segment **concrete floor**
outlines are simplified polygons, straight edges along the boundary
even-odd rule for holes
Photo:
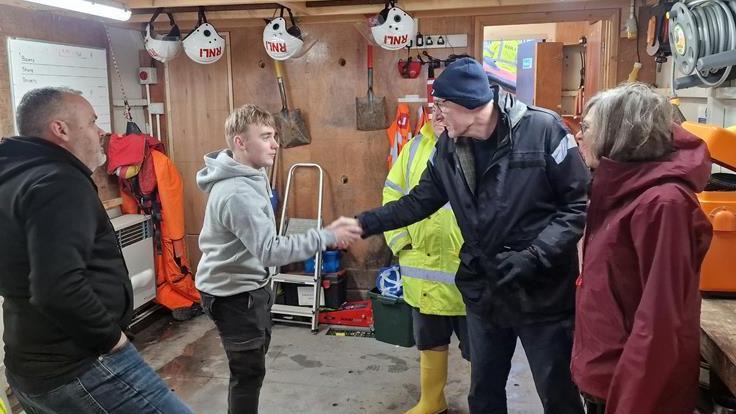
[[[313,336],[307,327],[278,324],[274,326],[271,346],[267,356],[267,373],[261,394],[260,412],[264,414],[307,413],[402,413],[413,406],[419,397],[419,355],[416,348],[404,348],[383,343],[372,338],[327,336],[324,330]],[[153,366],[176,393],[182,397],[197,413],[217,414],[226,412],[227,402],[228,370],[226,358],[213,323],[204,315],[187,322],[173,322],[166,315],[137,334],[134,342],[147,362]],[[509,414],[533,414],[542,413],[541,405],[535,391],[526,359],[519,345],[515,354],[508,386]],[[468,413],[467,398],[470,366],[461,356],[454,343],[450,350],[449,373],[446,395],[451,414]]]

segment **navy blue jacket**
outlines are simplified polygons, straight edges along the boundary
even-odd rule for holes
[[[499,111],[499,132],[497,147],[485,171],[476,173],[470,140],[462,137],[456,142],[443,134],[419,184],[407,195],[396,201],[362,214],[358,218],[366,236],[405,226],[426,218],[449,201],[456,217],[465,242],[460,251],[461,264],[456,277],[456,282],[470,311],[486,315],[499,325],[514,325],[562,319],[574,313],[574,283],[579,272],[577,246],[584,228],[588,186],[590,175],[572,136],[555,113],[521,103],[512,96],[496,90],[495,109]],[[499,278],[497,255],[507,250],[521,251],[526,249],[534,253],[534,278],[496,288]]]

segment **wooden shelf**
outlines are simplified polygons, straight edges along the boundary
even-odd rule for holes
[[[736,301],[730,300],[702,299],[700,347],[702,357],[711,365],[711,369],[718,375],[731,392],[736,393],[736,346]]]
[[[103,206],[106,210],[119,206],[123,204],[122,198],[114,198],[116,199],[107,200],[103,201]]]
[[[678,98],[688,98],[705,99],[709,97],[711,92],[711,88],[694,87],[676,91]],[[736,99],[736,87],[720,87],[718,88],[712,89],[714,98],[718,99],[731,100]],[[659,88],[654,90],[660,94],[667,96],[671,96],[672,92],[671,88]]]

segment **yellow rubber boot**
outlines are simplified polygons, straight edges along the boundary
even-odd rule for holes
[[[437,414],[445,412],[448,408],[445,400],[444,389],[447,380],[448,358],[448,351],[429,351],[420,351],[420,378],[421,394],[419,403],[404,414]]]

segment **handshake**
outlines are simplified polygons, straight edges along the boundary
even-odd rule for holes
[[[345,249],[353,243],[361,238],[363,231],[357,219],[345,217],[340,217],[324,228],[333,233],[336,238],[336,243],[329,248]]]

